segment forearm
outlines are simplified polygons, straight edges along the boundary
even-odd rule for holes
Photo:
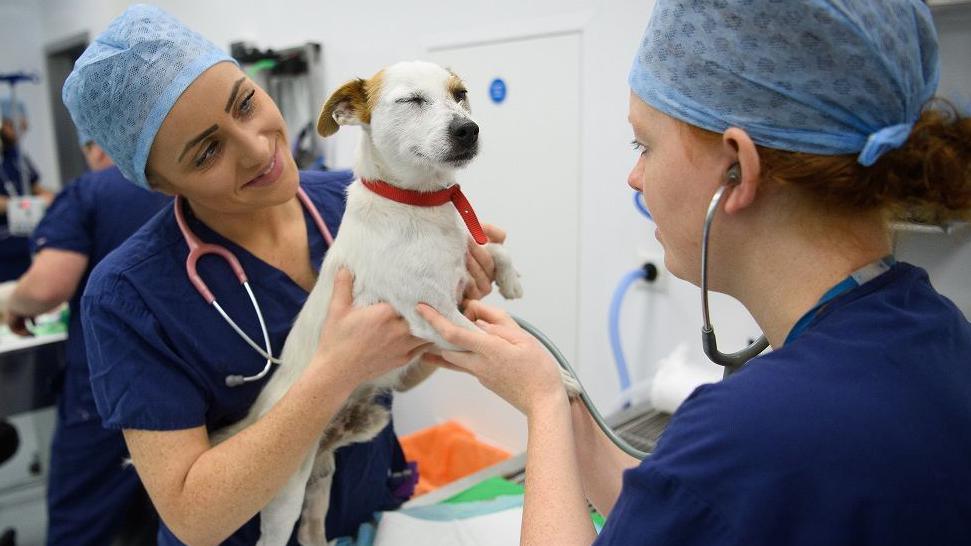
[[[608,516],[621,492],[623,471],[638,465],[639,461],[619,449],[599,428],[587,409],[580,400],[575,400],[570,404],[576,451],[584,494],[603,516]]]
[[[270,502],[313,450],[321,433],[348,397],[350,390],[346,385],[305,373],[267,414],[224,442],[201,453],[188,470],[178,492],[168,496],[167,509],[163,517],[180,539],[191,544],[217,544],[233,533]]]
[[[596,537],[587,508],[587,504],[583,494],[575,451],[569,404],[565,394],[530,412],[528,419],[529,432],[527,449],[526,482],[521,544],[530,546],[545,545],[567,546],[591,544]]]
[[[18,283],[16,288],[8,301],[8,310],[13,313],[25,317],[34,317],[52,310],[65,301],[63,300],[58,300],[42,289],[38,289],[36,283],[29,282],[29,271]]]

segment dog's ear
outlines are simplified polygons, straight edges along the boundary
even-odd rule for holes
[[[368,101],[366,80],[356,79],[346,83],[331,95],[320,111],[317,122],[317,132],[324,137],[330,136],[337,132],[341,125],[364,125],[370,123],[370,113]]]

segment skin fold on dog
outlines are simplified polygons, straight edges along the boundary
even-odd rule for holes
[[[459,76],[434,64],[418,61],[395,64],[367,80],[352,80],[334,92],[321,109],[317,127],[321,136],[331,136],[343,125],[357,125],[363,128],[355,172],[357,179],[348,188],[346,209],[336,241],[327,253],[318,278],[285,343],[279,366],[244,419],[211,435],[214,444],[226,439],[268,412],[298,378],[314,354],[330,301],[334,277],[341,266],[353,271],[355,305],[388,302],[409,322],[413,335],[434,342],[439,348],[452,349],[414,310],[418,302],[428,303],[462,327],[476,328],[458,309],[468,276],[465,260],[470,233],[451,203],[427,208],[402,204],[378,195],[363,186],[360,179],[379,180],[403,189],[425,192],[442,190],[455,184],[455,171],[466,166],[478,152],[478,127],[471,118],[466,89]],[[407,390],[426,378],[432,370],[416,361],[356,389],[322,434],[318,451],[309,453],[300,468],[261,512],[261,546],[286,545],[296,521],[302,516],[298,539],[303,546],[327,545],[324,526],[334,468],[334,451],[342,446],[372,439],[389,423],[389,410],[375,399],[389,389]],[[502,245],[486,244],[495,264],[495,280],[501,294],[508,299],[522,297],[520,279]]]

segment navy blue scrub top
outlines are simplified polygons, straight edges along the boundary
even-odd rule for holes
[[[122,429],[173,430],[205,426],[212,431],[243,418],[269,378],[236,387],[226,387],[225,377],[232,374],[254,375],[262,370],[266,361],[247,345],[199,294],[186,277],[187,246],[171,211],[163,211],[94,269],[82,300],[91,381],[98,410],[106,427]],[[402,501],[392,495],[388,472],[403,469],[404,461],[391,423],[374,440],[338,449],[326,527],[329,538],[351,535],[377,511],[396,508]],[[240,260],[263,312],[275,355],[279,356],[291,327],[308,294],[284,273],[259,259],[194,218],[187,207],[187,221],[200,240],[225,246]],[[228,314],[254,339],[261,339],[259,325],[248,297],[224,259],[209,255],[198,262],[197,270]],[[309,172],[300,172],[300,183],[335,236],[344,211],[346,186],[354,179],[350,172]],[[318,269],[327,247],[313,220],[304,210],[311,264]],[[255,517],[223,544],[252,546],[259,536],[259,516]],[[181,544],[164,525],[159,532],[159,545]]]
[[[29,268],[31,261],[30,247],[27,237],[19,236],[11,236],[8,231],[8,224],[5,209],[0,216],[0,282],[17,279]],[[9,196],[6,181],[14,185],[18,195],[33,195],[32,187],[39,180],[39,176],[32,163],[26,155],[23,159],[27,169],[26,185],[21,178],[21,170],[20,151],[15,147],[3,148],[0,158],[0,195]]]
[[[62,416],[72,422],[96,419],[98,415],[91,392],[82,327],[80,304],[82,293],[92,269],[109,253],[120,245],[152,217],[171,202],[171,198],[159,193],[144,189],[125,179],[117,167],[111,167],[103,170],[84,174],[60,191],[30,238],[34,252],[50,249],[76,252],[88,257],[88,267],[69,303],[70,315],[66,348],[66,371],[62,394],[67,415]]]
[[[899,262],[883,275],[833,300],[818,314],[803,334],[779,349],[755,360],[722,382],[699,387],[677,411],[653,454],[637,467],[624,473],[622,492],[595,545],[722,545],[891,546],[971,544],[971,324],[952,303],[933,289],[923,269]]]

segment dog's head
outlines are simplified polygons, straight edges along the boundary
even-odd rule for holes
[[[317,129],[322,136],[329,136],[337,132],[342,125],[359,125],[364,127],[373,145],[388,169],[418,169],[438,171],[460,168],[468,164],[478,152],[478,126],[471,117],[465,85],[457,75],[435,64],[417,61],[396,64],[379,72],[369,80],[357,79],[344,84],[325,103],[318,118]]]

